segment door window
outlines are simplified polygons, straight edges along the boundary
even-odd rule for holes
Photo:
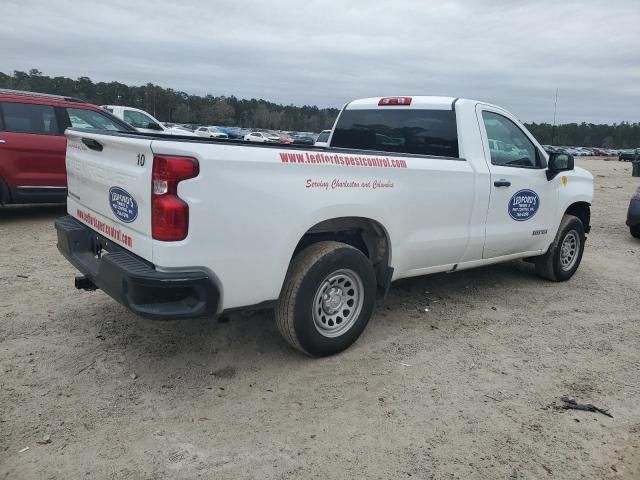
[[[67,108],[67,112],[69,117],[70,125],[75,128],[82,128],[118,131],[122,130],[123,128],[105,115],[93,110]]]
[[[39,134],[56,135],[60,133],[59,131],[54,108],[50,106],[33,104],[7,102],[1,104],[4,123],[4,131],[10,132]]]
[[[526,168],[544,168],[543,164],[544,160],[533,143],[516,124],[509,119],[499,114],[483,110],[482,115],[487,135],[492,165]]]

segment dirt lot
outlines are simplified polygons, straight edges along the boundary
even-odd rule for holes
[[[0,211],[0,426],[0,476],[9,479],[144,478],[163,479],[192,478],[443,479],[640,479],[640,241],[633,239],[624,224],[628,200],[639,182],[630,176],[630,165],[599,159],[578,160],[595,175],[596,189],[591,232],[581,268],[571,282],[555,285],[532,276],[530,265],[516,262],[470,271],[395,282],[385,305],[378,309],[362,338],[346,353],[319,361],[303,357],[280,340],[269,313],[233,316],[226,324],[212,319],[161,323],[139,319],[102,293],[73,290],[74,269],[56,252],[52,220],[65,212],[59,208],[23,208]],[[554,410],[563,395],[610,410],[613,419],[597,413]]]

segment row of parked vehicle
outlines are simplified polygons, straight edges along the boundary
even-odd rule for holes
[[[142,133],[161,133],[184,136],[195,136],[209,138],[235,139],[260,143],[271,143],[317,145],[316,141],[327,142],[330,130],[326,130],[320,133],[304,132],[287,132],[219,126],[166,123],[161,122],[145,111],[131,107],[110,105],[101,107],[118,118],[126,122]]]
[[[574,156],[617,156],[622,150],[604,148],[586,147],[570,147],[564,146],[542,145],[548,153],[559,153],[570,154]]]
[[[264,130],[258,129],[251,129],[236,127],[210,126],[182,125],[176,124],[165,124],[174,129],[180,129],[180,131],[186,131],[200,137],[232,139],[242,140],[251,142],[262,143],[297,144],[305,145],[326,146],[331,130],[325,130],[320,133]]]

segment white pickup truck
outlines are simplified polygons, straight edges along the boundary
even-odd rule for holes
[[[569,280],[580,264],[590,220],[593,185],[591,173],[575,167],[571,155],[547,154],[518,120],[500,107],[473,100],[423,96],[358,99],[346,105],[337,119],[326,148],[287,146],[150,134],[100,132],[70,128],[67,132],[68,216],[56,221],[59,251],[84,274],[75,278],[78,289],[101,289],[140,316],[158,319],[185,318],[256,306],[275,306],[277,326],[288,343],[312,356],[330,355],[346,348],[358,338],[368,322],[377,299],[383,298],[393,280],[439,272],[451,272],[519,258],[530,260],[539,276],[554,281]],[[510,155],[489,147],[499,143]]]
[[[112,105],[104,105],[101,107],[118,118],[126,122],[137,130],[142,133],[161,133],[173,135],[188,136],[195,136],[195,133],[185,128],[176,126],[172,127],[168,127],[152,116],[143,110],[131,107]]]

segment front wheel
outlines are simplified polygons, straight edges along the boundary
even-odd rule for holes
[[[555,238],[545,255],[538,257],[534,260],[537,275],[543,278],[556,282],[565,281],[571,278],[577,270],[580,264],[583,254],[586,237],[583,224],[580,219],[572,215],[565,214],[562,220]]]
[[[376,281],[373,266],[369,260],[361,251],[347,244],[331,241],[323,241],[311,245],[298,254],[291,263],[275,312],[277,326],[284,339],[295,348],[311,356],[325,356],[337,353],[345,349],[355,342],[366,326],[373,311],[376,292]]]
[[[634,225],[629,227],[630,233],[634,238],[640,238],[640,225]]]

